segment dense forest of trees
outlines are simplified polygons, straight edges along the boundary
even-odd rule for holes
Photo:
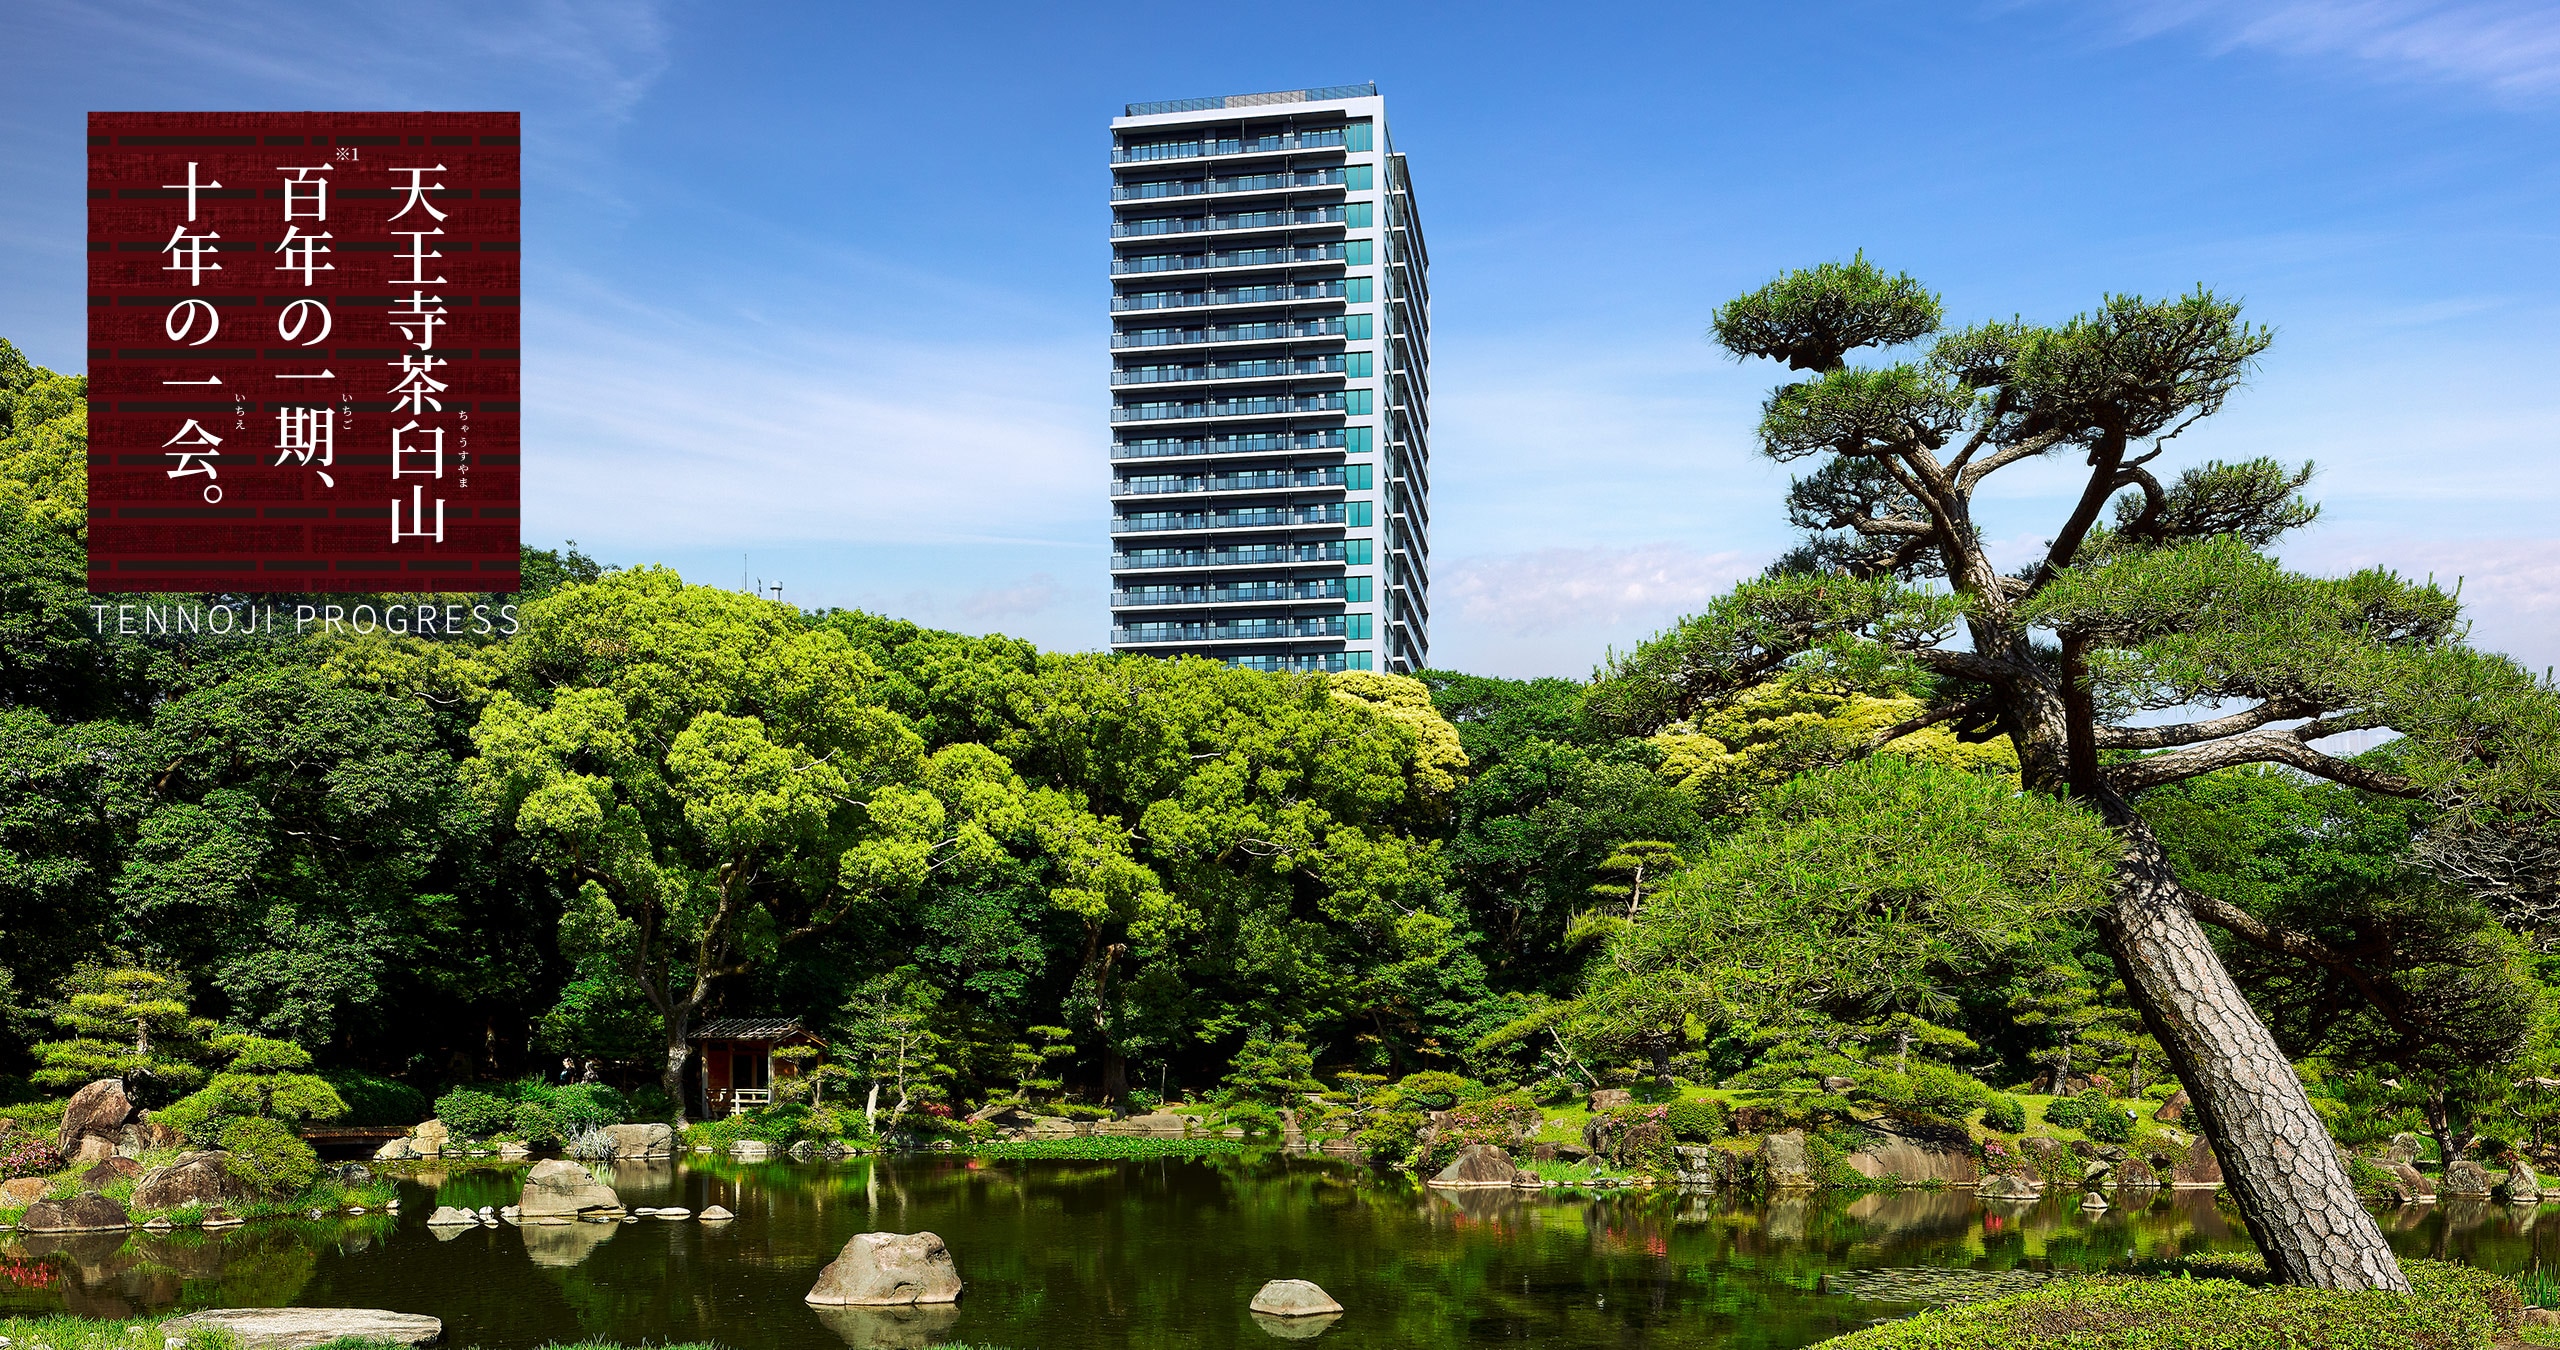
[[[712,1015],[788,1015],[849,1045],[889,1034],[932,1047],[922,1092],[964,1106],[1032,1083],[1111,1105],[1253,1081],[1358,1086],[1432,1071],[1551,1093],[1646,1078],[1734,1084],[1827,1108],[1947,1115],[1996,1089],[2189,1086],[2247,1193],[2246,1103],[2219,1092],[2222,1048],[2264,1045],[2304,1070],[2304,1108],[2349,1143],[2414,1128],[2452,1154],[2485,1141],[2541,1143],[2554,1032],[2546,916],[2550,690],[2461,643],[2451,597],[2380,574],[2320,583],[2281,573],[2262,548],[2311,516],[2300,470],[2210,464],[2164,485],[2140,445],[2215,409],[2263,341],[2211,298],[2111,308],[2060,330],[1996,325],[1949,336],[1920,364],[1855,371],[1843,353],[1934,331],[1935,299],[1862,263],[1795,274],[1718,315],[1726,344],[1812,373],[1773,395],[1763,432],[1773,456],[1820,459],[1790,502],[1807,547],[1591,681],[1249,673],[1204,660],[1056,653],[850,611],[813,612],[562,551],[527,550],[516,633],[427,639],[351,630],[179,636],[99,633],[83,584],[81,385],[0,351],[0,1094],[21,1093],[101,971],[156,971],[214,1026],[434,1090],[585,1055],[674,1093],[687,1030]],[[1966,512],[1991,469],[2067,448],[2095,475],[2050,557],[2014,577],[1990,569]],[[2389,1283],[2354,1254],[2287,1254],[2270,1250],[2293,1279]],[[2316,734],[2387,727],[2407,735],[2353,759],[2320,753]],[[2154,714],[2197,706],[2209,721],[2162,727]]]

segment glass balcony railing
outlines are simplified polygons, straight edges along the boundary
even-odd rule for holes
[[[1313,431],[1249,433],[1200,437],[1154,437],[1117,442],[1111,450],[1114,459],[1347,449],[1346,429],[1335,428]]]
[[[1115,295],[1110,303],[1113,312],[1242,304],[1257,304],[1344,298],[1346,292],[1344,279],[1305,283],[1277,283],[1196,290],[1144,292]]]
[[[1114,626],[1111,641],[1120,644],[1290,639],[1295,638],[1341,638],[1347,633],[1343,615],[1317,617],[1155,622]]]
[[[1156,199],[1187,196],[1343,186],[1345,179],[1344,169],[1337,168],[1116,184],[1112,188],[1111,201]]]
[[[1345,315],[1320,318],[1187,327],[1148,328],[1114,333],[1110,344],[1115,348],[1142,347],[1249,341],[1264,341],[1347,336]]]
[[[1348,402],[1342,391],[1324,393],[1216,399],[1154,401],[1114,405],[1111,415],[1112,422],[1252,416],[1267,416],[1344,412]]]
[[[1114,221],[1111,233],[1114,238],[1250,229],[1262,229],[1347,223],[1346,210],[1343,204],[1176,217],[1154,217]]]
[[[1164,548],[1126,550],[1113,553],[1110,567],[1116,571],[1307,563],[1344,562],[1346,554],[1345,541],[1336,540],[1313,543],[1247,544],[1205,548]]]
[[[1372,654],[1365,651],[1304,654],[1236,656],[1225,658],[1225,664],[1233,667],[1271,673],[1316,672],[1337,673],[1347,670],[1371,670]]]
[[[1246,507],[1209,511],[1168,511],[1131,513],[1114,517],[1112,533],[1125,533],[1249,528],[1271,528],[1343,524],[1347,514],[1342,503],[1299,506]]]
[[[1110,382],[1115,385],[1153,384],[1210,380],[1282,378],[1346,374],[1351,364],[1342,353],[1319,356],[1254,359],[1186,365],[1151,365],[1114,369]],[[1364,353],[1363,374],[1367,373]]]
[[[1155,254],[1113,259],[1111,272],[1116,275],[1138,274],[1226,268],[1338,262],[1345,260],[1345,246],[1341,241],[1327,244],[1216,251],[1194,254]]]
[[[1308,149],[1343,148],[1346,143],[1345,129],[1338,127],[1325,130],[1266,133],[1253,136],[1210,137],[1206,136],[1117,147],[1112,151],[1112,163],[1123,163]]]
[[[1309,488],[1340,488],[1346,486],[1346,468],[1339,466],[1323,468],[1257,470],[1201,475],[1150,475],[1115,479],[1112,496],[1129,496]]]
[[[1112,591],[1110,604],[1120,607],[1140,607],[1218,603],[1251,603],[1301,601],[1340,601],[1346,599],[1346,583],[1341,577],[1318,579],[1130,587]]]

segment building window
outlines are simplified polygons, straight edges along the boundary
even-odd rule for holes
[[[1343,411],[1348,415],[1370,415],[1373,411],[1373,392],[1364,388],[1344,391]]]
[[[1367,491],[1373,488],[1373,467],[1368,465],[1345,465],[1344,470],[1344,485],[1349,491]]]
[[[1372,355],[1363,351],[1345,354],[1342,371],[1349,378],[1370,378],[1373,374]]]
[[[1373,525],[1373,504],[1365,501],[1346,502],[1346,511],[1345,524],[1352,527],[1367,527]]]
[[[1343,183],[1347,190],[1363,191],[1372,190],[1374,186],[1372,165],[1354,165],[1345,167]]]
[[[1374,564],[1373,541],[1366,539],[1354,539],[1344,541],[1343,561],[1348,565],[1370,565]]]
[[[1368,640],[1373,637],[1372,616],[1365,614],[1351,614],[1345,616],[1345,624],[1344,637],[1349,640]]]
[[[1368,240],[1351,240],[1344,243],[1343,262],[1353,266],[1365,266],[1373,264],[1373,242]]]
[[[1373,203],[1347,203],[1344,208],[1343,224],[1349,229],[1365,229],[1374,228]]]
[[[1366,277],[1352,277],[1344,279],[1342,297],[1349,303],[1370,303],[1373,299],[1373,279]]]
[[[1344,598],[1347,602],[1358,603],[1373,601],[1373,579],[1366,576],[1345,577],[1344,583],[1345,589]]]
[[[1372,316],[1365,314],[1350,314],[1343,317],[1343,336],[1350,340],[1368,340],[1373,337]]]
[[[1372,124],[1364,120],[1349,123],[1345,129],[1345,149],[1356,153],[1372,150]]]
[[[1369,454],[1373,448],[1373,429],[1365,427],[1353,427],[1343,429],[1343,446],[1347,454]]]
[[[1351,670],[1368,671],[1372,669],[1372,654],[1364,651],[1345,652],[1344,668]]]

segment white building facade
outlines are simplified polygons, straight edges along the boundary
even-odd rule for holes
[[[1395,149],[1373,84],[1130,105],[1112,124],[1112,646],[1115,651],[1202,655],[1257,669],[1411,672],[1428,664],[1428,262],[1406,160]]]

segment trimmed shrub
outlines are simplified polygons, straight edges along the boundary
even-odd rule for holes
[[[1399,1105],[1424,1111],[1450,1109],[1459,1103],[1482,1097],[1486,1092],[1481,1084],[1454,1074],[1441,1071],[1426,1071],[1409,1075],[1395,1085],[1394,1091]]]
[[[454,1089],[437,1098],[434,1113],[452,1135],[467,1139],[482,1139],[503,1131],[513,1122],[514,1103],[496,1095],[472,1089]]]
[[[2059,1097],[2045,1105],[2041,1114],[2045,1123],[2059,1129],[2077,1130],[2085,1123],[2087,1116],[2087,1104],[2079,1097]]]
[[[2015,1098],[2004,1094],[1994,1094],[1983,1108],[1981,1119],[1986,1128],[2012,1134],[2022,1133],[2026,1128],[2027,1123],[2024,1105]]]
[[[554,1089],[546,1105],[566,1129],[575,1130],[621,1123],[627,1118],[627,1104],[622,1094],[610,1085],[598,1083],[565,1086]]]
[[[1697,1143],[1719,1138],[1727,1132],[1728,1119],[1722,1105],[1711,1100],[1683,1100],[1669,1105],[1666,1122],[1672,1136],[1679,1141]]]
[[[1640,1104],[1613,1108],[1594,1118],[1586,1130],[1586,1137],[1609,1162],[1622,1169],[1666,1173],[1672,1169],[1674,1137],[1668,1123],[1669,1106]]]
[[[289,1194],[310,1186],[318,1174],[319,1162],[316,1153],[283,1123],[267,1117],[232,1117],[224,1125],[217,1143],[230,1155],[225,1167],[231,1174],[270,1197]]]
[[[2250,1283],[2228,1278],[2134,1278],[2119,1276],[2060,1279],[2026,1295],[1931,1312],[1822,1341],[1821,1350],[2085,1350],[2117,1345],[2190,1346],[2215,1350],[2291,1350],[2310,1345],[2329,1350],[2481,1350],[2513,1336],[2521,1316],[2515,1290],[2504,1279],[2471,1268],[2430,1261],[2403,1262],[2413,1290],[2409,1297],[2377,1290],[2351,1293]]]
[[[563,1120],[549,1107],[537,1101],[519,1101],[513,1104],[511,1122],[512,1131],[529,1143],[557,1142],[565,1137]]]
[[[2102,1092],[2093,1089],[2082,1093],[2076,1098],[2082,1108],[2083,1120],[2080,1128],[2091,1138],[2100,1142],[2114,1144],[2128,1143],[2133,1135],[2134,1120],[2110,1098]]]

